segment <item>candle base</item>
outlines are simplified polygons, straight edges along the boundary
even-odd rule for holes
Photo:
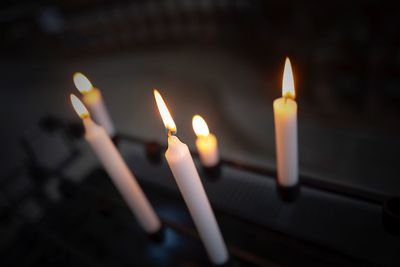
[[[162,147],[158,142],[153,141],[145,144],[145,150],[146,156],[149,161],[154,164],[158,164],[161,163],[162,157],[162,152],[163,148]]]
[[[219,264],[213,264],[213,266],[218,267],[237,267],[241,265],[237,262],[231,259],[233,258],[229,257],[226,262]]]
[[[284,186],[277,184],[277,190],[280,197],[283,201],[288,202],[294,202],[298,197],[300,193],[300,186],[298,182],[297,184],[296,184],[292,186]]]
[[[382,217],[383,224],[387,232],[393,235],[399,236],[400,234],[400,196],[395,196],[397,197],[392,197],[388,199],[384,202]]]
[[[218,164],[214,166],[209,167],[203,166],[202,167],[203,172],[207,178],[214,180],[218,179],[221,175],[222,170],[221,169],[221,164],[219,161]]]
[[[153,233],[148,233],[147,235],[150,240],[156,243],[162,243],[164,241],[165,237],[165,227],[163,226],[161,226],[159,230]]]

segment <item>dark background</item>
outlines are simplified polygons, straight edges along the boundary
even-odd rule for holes
[[[1,90],[1,121],[2,173],[6,174],[19,166],[24,155],[20,148],[18,139],[24,135],[32,135],[32,130],[44,114],[55,114],[68,118],[75,118],[67,96],[72,92],[77,94],[72,82],[72,74],[76,71],[84,72],[103,93],[116,127],[121,131],[165,142],[164,132],[152,99],[152,88],[159,88],[166,99],[176,119],[179,131],[184,141],[193,145],[194,137],[191,127],[191,118],[196,112],[204,116],[212,131],[218,136],[223,156],[263,166],[274,166],[274,134],[271,102],[280,95],[284,57],[289,56],[293,64],[299,109],[300,170],[318,177],[391,194],[398,192],[399,185],[397,161],[400,148],[399,135],[400,92],[399,68],[400,64],[398,22],[396,5],[386,2],[366,1],[338,1],[323,3],[316,1],[207,1],[165,1],[47,1],[2,3],[0,18]]]
[[[194,114],[202,115],[219,141],[222,157],[264,168],[275,169],[275,152],[272,101],[280,96],[282,75],[285,57],[290,56],[294,72],[298,107],[300,172],[306,176],[387,196],[399,193],[400,109],[400,26],[397,4],[387,1],[273,1],[218,0],[120,1],[72,0],[68,1],[10,1],[0,3],[0,161],[0,211],[8,224],[15,228],[15,223],[9,219],[3,207],[9,208],[9,196],[28,195],[32,183],[26,171],[34,158],[43,166],[55,169],[74,153],[61,137],[46,134],[40,122],[47,115],[55,116],[66,122],[80,122],[69,103],[69,93],[79,94],[72,83],[72,74],[77,71],[83,72],[102,93],[118,132],[166,144],[165,132],[153,99],[152,88],[158,88],[168,104],[177,124],[179,138],[193,148],[195,138],[190,121]],[[92,168],[98,166],[98,162],[85,143],[78,140],[72,148],[88,152],[63,173],[78,181]],[[61,199],[57,192],[60,180],[49,179],[40,184],[53,199]],[[38,218],[39,210],[29,204],[18,208],[33,218]],[[13,233],[6,227],[0,229],[4,235]]]

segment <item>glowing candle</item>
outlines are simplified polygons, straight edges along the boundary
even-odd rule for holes
[[[90,111],[93,115],[96,122],[105,128],[109,136],[114,137],[115,135],[115,129],[103,100],[103,98],[99,89],[93,87],[93,86],[86,76],[85,77],[82,73],[76,72],[73,77],[74,83],[77,89],[82,93],[84,102],[88,107]]]
[[[285,186],[289,187],[297,185],[298,181],[298,151],[297,128],[297,104],[295,100],[295,92],[293,74],[289,58],[286,58],[283,77],[282,92],[282,97],[274,101],[273,105],[275,125],[276,150],[277,162],[277,168],[278,182],[281,186]]]
[[[148,234],[156,234],[161,228],[161,224],[159,219],[134,176],[129,169],[112,141],[103,128],[91,120],[89,113],[81,101],[75,96],[71,94],[71,101],[74,108],[80,117],[82,118],[85,130],[85,138],[95,153],[117,188],[142,227]]]
[[[175,179],[191,215],[211,261],[215,264],[222,264],[227,262],[229,257],[226,246],[209,202],[187,145],[181,142],[175,135],[177,130],[174,122],[161,96],[157,90],[154,90],[155,99],[163,121],[165,126],[168,131],[168,148],[165,154],[166,159]]]
[[[195,115],[192,120],[192,125],[195,132],[197,136],[196,143],[196,147],[200,157],[201,162],[204,167],[212,167],[218,165],[219,161],[218,144],[215,135],[209,132],[209,129],[204,119],[200,115]]]

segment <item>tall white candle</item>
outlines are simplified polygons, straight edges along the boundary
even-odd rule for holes
[[[85,107],[76,96],[71,95],[71,101],[76,111],[79,115],[82,118],[85,130],[85,138],[102,164],[108,174],[131,210],[136,217],[139,223],[146,232],[150,234],[155,233],[161,229],[161,222],[152,207],[141,188],[136,179],[131,172],[112,141],[103,128],[92,121]]]
[[[297,184],[299,175],[298,166],[298,150],[297,127],[297,104],[295,100],[295,94],[293,74],[289,58],[286,58],[284,70],[282,89],[282,97],[275,100],[273,104],[275,127],[276,151],[277,169],[278,183],[283,186],[293,186]]]
[[[82,73],[76,72],[73,77],[74,83],[77,89],[82,93],[83,97],[83,101],[88,107],[96,122],[105,128],[109,136],[114,137],[116,133],[115,128],[113,124],[105,104],[104,103],[102,95],[99,89],[93,87],[93,86],[86,76],[85,77]]]
[[[209,131],[207,124],[203,118],[199,115],[195,115],[192,120],[192,125],[195,132],[197,136],[196,142],[196,146],[201,162],[204,167],[211,167],[216,166],[219,162],[219,158],[218,145],[217,138],[211,133]]]
[[[195,166],[189,150],[186,144],[182,143],[174,134],[176,133],[176,126],[161,96],[157,90],[154,90],[155,98],[164,123],[169,133],[168,142],[168,148],[165,155],[167,161],[190,213],[211,261],[215,264],[222,264],[228,261],[229,255],[224,241],[208,199]]]

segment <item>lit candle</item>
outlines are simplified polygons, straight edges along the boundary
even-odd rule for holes
[[[77,89],[82,93],[84,102],[88,107],[90,111],[93,115],[96,122],[105,128],[109,136],[114,137],[115,135],[115,129],[110,117],[107,109],[104,103],[102,95],[99,89],[93,87],[93,86],[86,76],[79,72],[76,72],[73,77],[74,83]]]
[[[149,234],[155,234],[161,230],[161,224],[159,219],[134,176],[129,169],[112,141],[103,128],[91,120],[89,113],[81,101],[75,96],[71,94],[71,101],[74,108],[80,117],[82,118],[85,130],[85,138],[95,153],[127,204],[144,230]]]
[[[297,104],[295,100],[295,92],[293,74],[289,58],[286,58],[283,77],[282,90],[282,97],[274,101],[273,105],[275,125],[276,150],[277,162],[277,173],[279,185],[286,187],[292,187],[298,185],[298,151],[297,128]]]
[[[229,257],[225,243],[223,239],[212,209],[204,189],[187,145],[181,142],[175,135],[177,130],[174,122],[161,96],[157,90],[154,90],[155,99],[163,121],[165,126],[168,131],[168,148],[165,154],[166,159],[175,179],[191,215],[211,261],[215,264],[223,264],[227,262]]]
[[[204,167],[213,167],[219,164],[219,160],[218,145],[216,137],[211,133],[209,131],[207,124],[203,118],[199,115],[195,115],[192,120],[192,125],[195,132],[197,136],[196,142],[196,146],[201,162]]]

